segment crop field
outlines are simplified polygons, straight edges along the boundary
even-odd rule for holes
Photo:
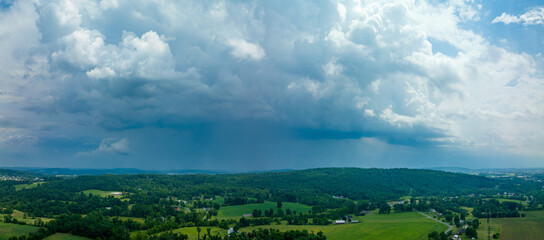
[[[352,224],[334,225],[321,226],[311,225],[279,225],[261,226],[242,228],[241,231],[247,232],[261,228],[266,229],[270,228],[282,231],[293,230],[300,230],[307,229],[308,231],[316,233],[321,231],[331,240],[347,240],[364,239],[375,240],[404,239],[408,240],[415,239],[426,239],[428,234],[433,231],[445,231],[447,227],[430,219],[426,218],[418,213],[412,212],[403,213],[380,215],[372,215],[361,217],[356,217],[361,223]]]
[[[526,213],[526,217],[522,218],[497,218],[491,219],[491,225],[492,229],[491,234],[500,233],[500,239],[507,240],[525,239],[526,240],[537,240],[542,239],[542,236],[544,236],[544,211],[529,211],[524,213]],[[485,219],[481,219],[482,224],[478,230],[478,235],[480,239],[486,239],[488,234],[488,225]]]
[[[37,227],[31,226],[6,223],[0,223],[0,240],[8,239],[15,236],[16,237],[27,234],[31,232],[35,231],[39,228]]]
[[[271,209],[278,210],[276,202],[265,201],[264,203],[253,204],[249,204],[234,206],[229,206],[221,207],[218,213],[218,218],[240,218],[244,214],[252,214],[254,209],[259,209],[263,211]],[[284,211],[287,209],[295,210],[298,213],[303,212],[307,212],[311,210],[310,206],[304,204],[288,202],[283,202],[282,210]]]
[[[18,191],[24,189],[34,188],[38,186],[40,184],[46,183],[44,182],[34,182],[30,184],[20,184],[14,185],[16,191]]]
[[[72,234],[62,233],[57,233],[43,239],[46,240],[89,240],[89,238],[82,237],[73,235]]]

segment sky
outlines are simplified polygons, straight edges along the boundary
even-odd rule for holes
[[[192,169],[241,171],[327,167],[401,167],[416,168],[445,166],[476,168],[503,167],[544,167],[544,4],[540,1],[493,0],[407,1],[324,0],[230,1],[46,0],[2,0],[0,4],[0,167],[21,167]]]

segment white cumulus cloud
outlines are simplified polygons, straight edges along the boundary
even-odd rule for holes
[[[518,16],[512,15],[504,12],[493,20],[492,23],[497,23],[501,22],[505,24],[517,23],[521,23],[524,25],[533,25],[544,24],[544,7],[535,7],[537,8],[533,8],[526,12]]]
[[[81,152],[77,153],[80,155],[89,156],[100,154],[114,154],[127,155],[130,151],[130,143],[128,139],[126,138],[106,138],[102,139],[97,149],[94,150],[89,152]]]
[[[105,37],[98,30],[80,29],[62,38],[65,48],[52,54],[53,59],[60,60],[64,60],[81,69],[86,71],[87,75],[92,78],[121,77],[139,77],[152,79],[163,78],[170,78],[175,76],[174,61],[168,44],[162,40],[160,36],[155,32],[151,31],[144,33],[141,37],[129,32],[124,32],[122,40],[119,44],[115,45],[105,43]]]
[[[237,58],[238,59],[249,59],[253,60],[258,61],[265,57],[266,56],[266,52],[265,51],[259,44],[247,42],[246,40],[242,39],[230,39],[229,41],[228,39],[228,44],[232,49],[231,53],[233,57]]]

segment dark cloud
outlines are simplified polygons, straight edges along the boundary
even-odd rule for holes
[[[380,2],[294,1],[241,2],[237,1],[139,2],[121,1],[80,2],[58,1],[17,2],[4,6],[0,23],[16,22],[20,25],[5,28],[5,34],[22,38],[0,38],[3,65],[0,72],[5,78],[0,80],[0,100],[10,105],[0,110],[0,140],[0,153],[13,161],[24,159],[18,149],[28,147],[27,159],[43,156],[43,165],[180,168],[243,169],[299,168],[325,166],[433,166],[433,159],[443,157],[445,162],[436,165],[458,165],[443,154],[471,159],[488,159],[474,154],[497,147],[512,155],[527,150],[526,160],[543,154],[538,148],[544,132],[534,133],[536,141],[528,142],[523,135],[542,125],[542,86],[537,84],[542,78],[540,57],[513,53],[485,42],[484,37],[464,28],[462,23],[475,22],[479,15],[477,3]],[[513,119],[522,119],[531,123],[520,127]],[[500,132],[506,126],[516,130],[508,133]],[[33,160],[21,165],[41,164]]]

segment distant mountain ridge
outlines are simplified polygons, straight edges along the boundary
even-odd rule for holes
[[[45,168],[23,167],[0,167],[0,176],[2,170],[9,171],[19,171],[20,175],[24,172],[33,173],[40,175],[53,175],[51,176],[62,175],[72,176],[91,175],[118,174],[162,174],[173,175],[196,174],[206,174],[210,175],[223,174],[250,173],[288,172],[296,170],[294,169],[280,169],[272,170],[250,171],[226,171],[204,170],[194,169],[172,170],[151,170],[132,168],[93,169],[91,168]],[[476,173],[505,172],[526,172],[540,170],[544,168],[496,168],[474,169],[458,167],[431,167],[427,168],[419,168],[419,169],[440,171],[456,173],[463,173],[467,174]]]
[[[422,168],[425,169],[441,171],[459,173],[471,173],[476,171],[478,170],[473,169],[457,167],[433,167],[429,168]]]
[[[34,168],[18,167],[8,168],[9,169],[37,173],[47,175],[77,175],[75,176],[84,175],[93,175],[116,174],[170,174],[174,175],[181,174],[217,174],[226,173],[226,172],[203,170],[188,169],[186,170],[145,170],[133,168],[124,168],[102,169],[96,169],[74,168]]]
[[[459,173],[482,173],[501,172],[499,173],[508,172],[526,172],[539,171],[544,170],[544,168],[486,168],[474,169],[458,167],[432,167],[430,168],[421,168],[424,169],[434,170],[441,171]]]
[[[1,169],[0,167],[0,177],[17,177],[25,179],[39,178],[43,177],[43,174],[28,171],[11,169]]]
[[[227,191],[231,193],[238,192],[236,196],[245,196],[249,195],[255,198],[272,195],[284,200],[293,202],[300,201],[311,205],[316,196],[341,196],[353,199],[370,199],[374,200],[395,199],[405,196],[458,196],[478,193],[485,194],[495,194],[505,192],[517,192],[520,188],[529,189],[542,189],[541,183],[519,179],[510,181],[471,174],[458,173],[425,169],[393,168],[389,169],[371,168],[315,168],[302,170],[284,170],[255,173],[238,173],[218,174],[214,171],[194,170],[166,171],[154,171],[150,174],[138,169],[108,169],[104,170],[60,169],[30,169],[39,172],[46,172],[58,175],[78,173],[77,177],[59,178],[51,178],[48,184],[41,186],[64,192],[79,192],[90,189],[109,190],[113,189],[129,192],[137,192],[143,189],[149,191],[156,189],[163,189],[164,185],[173,186],[179,186],[180,190],[191,191],[195,194],[220,195]],[[41,191],[39,189],[28,191]]]
[[[61,175],[73,176],[88,175],[120,174],[163,174],[172,175],[195,174],[207,174],[211,175],[220,174],[247,173],[281,172],[292,171],[292,169],[283,169],[263,171],[231,172],[224,171],[202,170],[195,169],[173,170],[147,170],[132,168],[124,168],[102,169],[71,168],[42,168],[20,167],[3,167],[5,168],[0,168],[0,170],[15,171],[33,173],[47,175],[54,175],[52,176]]]
[[[176,186],[182,190],[211,196],[224,194],[226,190],[236,196],[251,196],[255,198],[265,198],[271,194],[279,199],[294,202],[298,201],[309,204],[317,197],[334,196],[342,196],[351,199],[396,199],[402,196],[439,196],[511,191],[512,185],[500,180],[480,176],[431,170],[413,169],[343,168],[318,168],[312,169],[258,173],[210,174],[122,174],[90,175],[54,180],[43,186],[63,192],[79,192],[90,189],[109,190],[114,189],[129,192],[137,192],[141,190],[154,191],[154,189],[163,189],[165,185]]]

